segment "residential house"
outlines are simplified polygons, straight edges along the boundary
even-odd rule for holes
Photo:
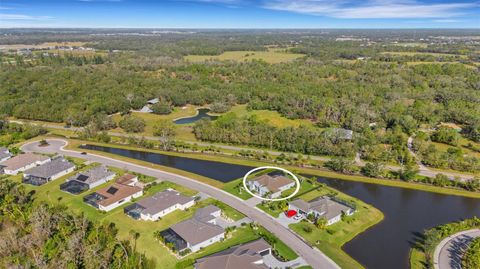
[[[176,250],[180,252],[188,249],[193,252],[195,252],[203,248],[220,241],[225,238],[225,229],[216,224],[216,220],[221,214],[221,210],[215,206],[210,205],[200,209],[198,209],[193,217],[184,221],[180,222],[161,232],[162,237],[165,239],[165,242],[174,244]]]
[[[60,185],[60,189],[67,192],[74,194],[78,194],[90,189],[94,188],[111,180],[115,177],[116,174],[108,169],[105,165],[101,165],[92,168],[86,171],[77,173],[77,174],[67,179],[67,182]]]
[[[294,210],[298,213],[306,217],[310,214],[313,214],[315,218],[325,218],[327,222],[327,225],[330,225],[340,221],[343,214],[348,216],[352,215],[355,211],[355,209],[347,205],[343,202],[327,196],[324,196],[313,199],[311,202],[306,202],[300,199],[297,199],[289,203],[289,210]]]
[[[185,210],[195,204],[195,198],[186,196],[172,189],[168,189],[164,191],[159,192],[154,195],[150,197],[145,198],[125,208],[124,211],[126,214],[136,219],[149,220],[155,221],[168,214],[178,209]]]
[[[127,173],[119,177],[115,182],[123,185],[136,186],[138,182],[138,176],[131,174]]]
[[[247,181],[248,188],[252,191],[257,192],[260,196],[264,197],[269,196],[269,198],[276,198],[280,196],[282,192],[295,186],[295,181],[286,177],[282,175],[274,175],[272,176],[268,174],[264,174],[249,181]]]
[[[271,246],[262,238],[257,240],[240,245],[235,246],[228,249],[208,256],[197,260],[193,267],[196,269],[210,269],[214,268],[219,269],[266,269],[271,268],[264,263],[264,256],[271,255]]]
[[[58,157],[51,160],[51,161],[36,167],[31,168],[25,171],[24,170],[23,181],[25,183],[35,185],[37,186],[42,185],[50,181],[54,180],[74,171],[75,165],[62,157]]]
[[[1,162],[5,161],[12,157],[12,155],[7,148],[3,147],[0,147],[0,162]]]
[[[16,156],[4,161],[0,163],[0,170],[3,170],[4,173],[10,175],[17,175],[18,173],[34,167],[40,165],[50,162],[50,158],[46,156],[30,153],[26,153],[24,154],[20,154]]]
[[[126,174],[110,186],[101,189],[93,193],[88,195],[83,198],[84,202],[93,206],[103,211],[109,211],[122,205],[130,201],[143,195],[143,188],[136,186],[138,179],[137,177],[129,174]]]

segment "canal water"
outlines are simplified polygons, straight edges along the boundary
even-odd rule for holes
[[[211,110],[207,108],[201,108],[196,110],[198,111],[197,115],[193,116],[194,117],[181,118],[174,121],[175,124],[188,124],[193,123],[203,118],[207,118],[211,120],[215,120],[218,116],[213,116],[208,114],[208,112]]]
[[[476,199],[398,188],[366,183],[327,178],[318,178],[319,181],[372,205],[382,211],[385,217],[383,221],[356,237],[344,246],[344,250],[355,259],[366,267],[373,269],[403,269],[409,267],[408,258],[410,247],[417,237],[422,234],[424,230],[441,224],[475,216],[480,217],[480,199]],[[153,153],[90,145],[86,145],[81,148],[106,152],[154,163],[187,171],[224,182],[228,182],[241,177],[253,167],[202,160]]]

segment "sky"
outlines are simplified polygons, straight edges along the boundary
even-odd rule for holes
[[[480,0],[315,0],[0,0],[0,28],[32,27],[75,28],[480,28]]]

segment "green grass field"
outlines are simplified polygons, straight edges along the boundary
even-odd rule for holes
[[[301,125],[312,126],[313,122],[309,120],[305,119],[296,119],[294,120],[286,118],[280,115],[277,111],[263,110],[256,110],[248,111],[245,105],[236,105],[229,111],[234,113],[239,116],[255,115],[259,120],[263,120],[269,123],[270,125],[278,127],[298,127]]]
[[[65,205],[67,209],[76,214],[83,214],[88,218],[93,221],[103,222],[107,223],[114,222],[119,231],[118,236],[122,239],[132,239],[129,231],[134,230],[140,234],[137,244],[137,250],[156,261],[158,268],[176,268],[176,264],[179,262],[165,247],[155,240],[153,232],[157,230],[163,230],[176,223],[191,217],[197,209],[210,204],[214,204],[221,208],[224,214],[231,219],[236,220],[244,218],[244,215],[238,212],[225,204],[210,198],[199,202],[193,207],[185,211],[178,210],[164,217],[160,220],[155,222],[134,220],[123,213],[123,208],[132,203],[128,203],[109,212],[101,212],[86,204],[82,200],[84,196],[108,185],[112,183],[107,183],[79,195],[74,195],[63,192],[59,189],[59,185],[64,182],[64,180],[78,171],[75,172],[41,186],[23,185],[29,190],[35,191],[36,202],[46,202],[52,204],[60,204]],[[199,257],[220,251],[234,245],[252,240],[258,238],[259,236],[247,229],[236,229],[226,241],[212,245],[196,253],[191,257]],[[195,195],[197,192],[170,182],[164,181],[150,187],[141,198],[147,197],[155,193],[169,188],[173,188],[186,195]],[[21,182],[21,175],[9,177],[14,181]],[[120,175],[126,172],[120,169],[109,168]],[[90,168],[96,164],[91,164],[80,169],[85,170]]]
[[[189,55],[184,57],[184,60],[191,62],[202,62],[212,60],[217,60],[224,61],[226,60],[243,62],[244,61],[258,60],[262,60],[268,63],[274,64],[284,62],[292,61],[298,58],[304,57],[304,54],[298,54],[285,52],[285,50],[279,49],[272,49],[272,48],[265,51],[228,51],[223,53],[219,55]]]

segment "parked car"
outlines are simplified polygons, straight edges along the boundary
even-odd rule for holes
[[[87,155],[87,152],[82,152],[79,154],[83,155]]]

